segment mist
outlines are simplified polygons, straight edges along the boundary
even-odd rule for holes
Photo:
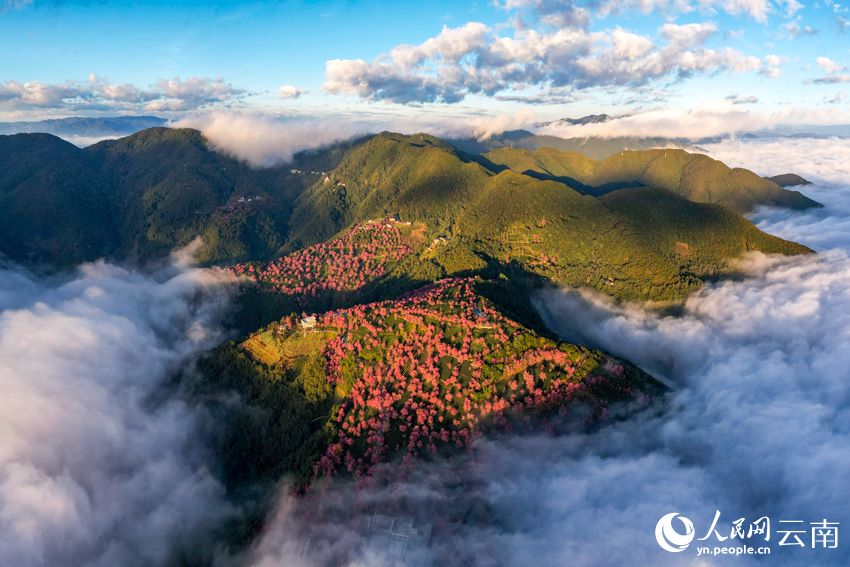
[[[214,271],[190,267],[185,253],[174,256],[171,264],[147,275],[102,262],[86,264],[70,275],[41,278],[9,267],[0,271],[0,451],[0,564],[13,566],[84,565],[172,565],[181,557],[204,558],[214,547],[213,531],[236,512],[208,467],[209,458],[204,441],[208,425],[203,414],[169,392],[169,378],[197,353],[221,340],[219,319],[231,293],[228,279]]]
[[[526,565],[708,565],[712,564],[845,565],[850,557],[847,547],[821,549],[803,548],[778,547],[780,520],[819,521],[850,523],[850,370],[850,230],[850,161],[847,141],[795,140],[776,142],[726,142],[708,147],[710,155],[770,175],[794,170],[818,183],[801,189],[827,206],[799,213],[763,208],[752,216],[761,228],[814,247],[820,254],[795,259],[752,254],[738,260],[743,278],[711,284],[689,298],[678,315],[665,315],[640,304],[621,304],[582,289],[547,290],[534,298],[548,326],[565,339],[597,346],[638,364],[670,386],[670,393],[653,408],[590,432],[575,429],[497,436],[479,441],[469,453],[447,461],[420,463],[401,481],[390,471],[371,485],[330,482],[305,499],[295,500],[284,490],[265,531],[240,563],[252,565],[390,565],[403,564]],[[716,510],[722,513],[717,528],[729,536],[732,521],[770,516],[773,530],[770,556],[698,557],[695,546],[738,545],[740,540],[720,542],[713,536],[678,554],[661,550],[654,536],[656,521],[672,511],[693,519],[697,539],[707,535]],[[413,520],[434,530],[426,542],[409,542],[404,562],[369,527],[374,512]]]
[[[604,122],[574,125],[558,122],[551,123],[538,129],[537,133],[569,138],[603,137],[659,137],[694,140],[711,137],[722,136],[751,131],[792,130],[796,128],[819,127],[843,122],[844,118],[840,110],[827,108],[816,109],[790,108],[768,113],[758,110],[758,104],[749,109],[746,105],[736,104],[742,99],[733,96],[723,100],[703,100],[694,102],[690,108],[652,108],[617,117]]]
[[[482,140],[509,130],[529,125],[536,117],[532,111],[522,111],[512,114],[449,117],[431,115],[425,112],[411,115],[375,114],[355,118],[344,116],[321,118],[277,117],[257,114],[219,111],[192,115],[173,122],[169,126],[195,128],[202,132],[213,148],[246,162],[255,167],[267,167],[291,162],[294,155],[301,151],[320,148],[357,137],[384,131],[391,131],[409,135],[423,132],[440,137],[473,137]]]

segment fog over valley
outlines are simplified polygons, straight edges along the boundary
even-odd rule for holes
[[[801,567],[850,565],[850,60],[850,0],[508,0],[200,2],[0,0],[0,105],[0,567]]]

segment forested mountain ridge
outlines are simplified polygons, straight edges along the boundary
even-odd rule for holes
[[[426,225],[429,244],[407,276],[431,278],[498,270],[499,266],[512,265],[556,283],[591,287],[618,297],[632,299],[678,299],[700,286],[705,278],[721,274],[728,259],[750,250],[791,254],[808,252],[807,248],[767,235],[726,207],[692,202],[665,189],[629,188],[599,197],[574,190],[563,180],[541,179],[506,169],[490,168],[435,138],[425,135],[405,136],[384,132],[352,148],[325,180],[309,188],[298,198],[292,217],[288,248],[292,250],[328,239],[354,223],[390,216]]]
[[[603,160],[593,160],[582,154],[546,148],[532,150],[501,148],[484,154],[485,158],[494,164],[507,167],[517,172],[534,174],[542,178],[556,179],[586,187],[589,192],[599,194],[611,189],[631,185],[662,188],[675,192],[692,201],[724,205],[740,213],[750,212],[757,204],[801,209],[820,205],[798,192],[785,189],[773,179],[765,179],[748,170],[740,168],[730,168],[721,162],[704,155],[677,149],[657,149],[641,151],[622,151]]]
[[[0,137],[0,204],[4,222],[0,230],[0,251],[19,263],[64,267],[103,257],[142,263],[159,258],[200,235],[204,241],[197,258],[205,264],[263,261],[332,238],[358,223],[389,217],[422,224],[422,244],[411,261],[401,264],[392,275],[397,279],[419,284],[454,275],[496,275],[508,269],[560,284],[590,287],[626,299],[679,299],[725,269],[727,260],[749,250],[789,254],[807,252],[806,248],[765,234],[728,208],[688,201],[673,190],[699,201],[706,190],[724,194],[727,202],[751,202],[757,197],[794,206],[811,202],[745,170],[731,170],[709,158],[678,151],[625,152],[602,162],[553,150],[498,150],[481,157],[461,153],[450,144],[427,134],[408,136],[388,132],[298,155],[290,165],[258,169],[211,148],[198,130],[151,128],[121,139],[106,141],[81,149],[50,135],[31,134]],[[764,184],[767,192],[753,193],[753,178]]]

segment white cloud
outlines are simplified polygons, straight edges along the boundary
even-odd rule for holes
[[[755,104],[759,102],[759,98],[755,96],[746,96],[734,95],[730,95],[724,98],[730,102],[734,105],[751,104]]]
[[[232,513],[222,488],[207,469],[201,415],[177,399],[159,396],[169,375],[218,336],[213,330],[225,299],[223,280],[213,272],[184,267],[167,269],[151,277],[102,263],[87,264],[63,283],[43,283],[27,275],[6,270],[0,271],[0,456],[0,564],[21,566],[76,565],[169,565],[187,554],[211,559],[212,529]]]
[[[594,19],[600,19],[613,15],[622,15],[631,12],[639,12],[645,14],[656,12],[670,17],[697,12],[708,14],[722,12],[736,16],[748,17],[760,23],[766,23],[772,15],[780,13],[787,18],[793,17],[805,6],[797,0],[583,0],[505,0],[499,4],[506,10],[519,10],[524,16],[552,26],[561,27],[585,27]]]
[[[298,87],[291,85],[282,85],[278,90],[278,97],[282,99],[296,99],[303,95],[305,92],[304,90]]]
[[[548,134],[567,138],[632,136],[641,137],[651,137],[656,136],[674,138],[696,139],[756,130],[771,129],[779,125],[837,124],[848,120],[847,114],[839,109],[786,108],[779,111],[766,113],[753,109],[744,109],[733,99],[720,101],[712,100],[699,101],[690,109],[659,108],[620,117],[601,123],[572,126],[564,123],[555,123],[537,130],[541,134]]]
[[[816,60],[818,66],[823,70],[828,73],[833,73],[842,70],[843,68],[842,66],[836,63],[827,57],[818,57]]]
[[[201,131],[212,146],[256,166],[266,166],[290,161],[294,153],[302,150],[324,146],[365,132],[360,125],[350,122],[342,122],[331,120],[307,119],[277,120],[271,117],[227,112],[213,112],[186,117],[176,122],[172,126],[196,128]]]
[[[214,148],[259,167],[289,162],[298,151],[322,147],[358,136],[389,130],[405,134],[424,132],[437,136],[486,138],[510,129],[520,128],[535,122],[533,111],[525,110],[511,114],[471,116],[385,115],[359,113],[353,116],[329,116],[324,118],[274,117],[265,115],[219,111],[194,114],[171,123],[170,126],[195,128],[201,131]]]
[[[525,127],[535,122],[535,115],[533,111],[529,110],[524,110],[516,113],[476,119],[471,121],[474,127],[473,136],[479,140],[483,140],[502,133],[509,130],[513,130]]]
[[[850,234],[850,195],[839,187],[848,186],[848,164],[850,160],[850,140],[845,138],[828,138],[824,139],[797,139],[752,141],[748,142],[732,141],[704,147],[713,156],[733,166],[744,167],[765,175],[793,172],[801,175],[817,185],[800,188],[808,196],[827,205],[826,209],[814,209],[803,214],[794,214],[780,210],[764,210],[755,215],[754,219],[762,230],[786,238],[799,239],[817,250],[850,249],[848,238]]]
[[[161,79],[148,89],[143,89],[131,84],[112,84],[91,73],[86,81],[69,81],[62,83],[22,82],[10,80],[0,83],[0,109],[13,111],[39,109],[78,111],[85,110],[135,111],[185,111],[233,101],[244,95],[245,91],[236,88],[220,78],[206,78],[198,77]]]
[[[458,28],[446,28],[437,36],[415,46],[403,45],[372,61],[338,59],[326,61],[326,79],[324,90],[331,93],[356,95],[362,98],[403,103],[426,102],[457,102],[471,94],[496,95],[502,91],[532,87],[581,89],[604,86],[639,86],[666,77],[725,71],[735,73],[759,71],[776,76],[780,62],[774,58],[759,59],[728,48],[714,49],[704,46],[717,32],[716,24],[705,22],[685,24],[666,23],[660,28],[656,38],[633,33],[620,28],[592,32],[574,27],[545,31],[515,27],[512,35],[500,35],[499,30],[479,23],[470,23]]]
[[[839,64],[827,57],[822,57],[816,58],[816,63],[821,69],[827,73],[826,75],[812,80],[812,83],[817,84],[829,84],[846,83],[850,82],[850,75],[841,73],[847,70],[847,67]]]

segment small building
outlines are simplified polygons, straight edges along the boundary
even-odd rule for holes
[[[315,315],[310,315],[300,319],[299,324],[302,329],[311,329],[316,328],[317,320]]]

